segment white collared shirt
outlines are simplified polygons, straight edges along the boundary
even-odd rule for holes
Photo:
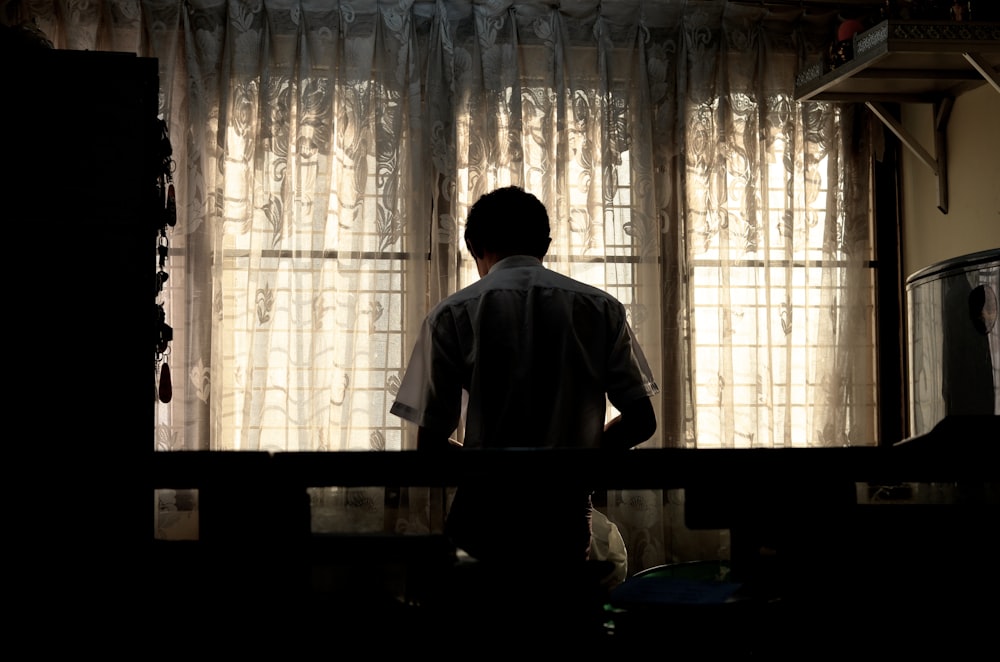
[[[617,407],[659,392],[647,362],[626,319],[625,307],[608,293],[547,269],[533,256],[514,256],[498,261],[483,278],[440,302],[426,317],[390,412],[445,437],[455,431],[461,420],[464,392],[468,404],[465,418],[464,445],[471,448],[598,448],[604,426],[607,400]]]

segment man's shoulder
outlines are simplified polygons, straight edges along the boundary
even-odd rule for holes
[[[573,297],[590,301],[610,309],[617,309],[623,307],[620,301],[610,293],[598,287],[551,270],[547,270],[546,278],[541,285],[558,291],[567,297]]]
[[[484,285],[484,281],[481,279],[458,290],[440,300],[437,304],[432,307],[432,312],[437,312],[460,306],[469,301],[480,297],[485,290]]]
[[[573,293],[615,301],[617,300],[609,293],[598,287],[573,278],[564,274],[548,269],[546,270],[549,281],[552,285]]]
[[[426,321],[434,326],[443,318],[448,318],[456,315],[456,311],[465,308],[479,299],[483,292],[482,279],[465,287],[451,294],[432,306],[428,312]]]

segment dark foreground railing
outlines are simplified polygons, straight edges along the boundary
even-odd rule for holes
[[[524,489],[533,482],[585,486],[595,489],[685,489],[684,526],[691,529],[730,529],[726,564],[751,610],[706,611],[688,606],[647,612],[632,607],[614,616],[618,632],[609,640],[617,656],[631,640],[644,652],[671,625],[670,646],[701,646],[725,632],[728,640],[757,651],[798,652],[817,645],[854,647],[842,634],[845,623],[869,629],[865,641],[880,641],[895,652],[900,641],[923,653],[927,636],[951,646],[955,626],[979,633],[969,623],[995,623],[999,573],[995,569],[995,542],[1000,524],[1000,430],[997,417],[945,421],[932,434],[890,447],[743,450],[521,451],[290,453],[162,452],[152,457],[148,488],[198,489],[198,541],[153,541],[148,577],[160,613],[213,626],[230,641],[231,624],[247,625],[263,613],[283,625],[251,630],[251,642],[267,632],[277,633],[283,645],[303,638],[319,647],[356,637],[373,623],[386,632],[448,642],[454,635],[451,618],[468,608],[449,591],[466,585],[453,549],[439,531],[422,534],[318,534],[311,531],[309,488],[343,486],[429,487],[448,487],[464,481],[496,484],[499,490]],[[881,488],[916,483],[945,484],[954,498],[947,503],[870,505],[856,498],[863,483]],[[510,587],[519,610],[492,615],[507,628],[559,615],[539,586],[516,576]],[[988,600],[985,608],[965,596],[970,585]],[[439,512],[443,516],[443,490],[433,490]],[[528,540],[522,562],[537,553]],[[628,572],[643,570],[640,552]]]
[[[519,480],[582,485],[598,488],[656,488],[707,487],[722,484],[754,484],[773,481],[847,480],[857,482],[946,482],[962,480],[994,480],[1000,477],[1000,416],[968,416],[945,419],[929,434],[889,446],[826,447],[769,449],[635,449],[623,452],[560,449],[554,450],[519,449],[424,453],[413,451],[389,452],[290,452],[286,453],[205,451],[153,453],[149,487],[154,488],[196,488],[217,485],[268,483],[294,487],[395,485],[400,486],[447,486],[465,480],[509,482],[511,475]]]
[[[937,483],[975,485],[1000,483],[1000,415],[945,418],[932,433],[891,446],[766,449],[637,449],[621,452],[586,450],[489,450],[428,453],[413,451],[389,452],[270,453],[262,452],[173,452],[152,454],[149,488],[198,489],[203,533],[212,538],[210,527],[224,527],[229,533],[247,525],[237,513],[251,511],[258,534],[272,529],[277,535],[308,534],[308,487],[401,486],[451,487],[463,481],[497,485],[500,490],[537,484],[585,487],[591,489],[686,489],[690,495],[687,505],[691,526],[723,527],[744,507],[808,512],[818,505],[854,505],[846,486],[857,484]]]

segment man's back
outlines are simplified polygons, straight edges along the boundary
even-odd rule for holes
[[[471,448],[534,447],[598,447],[604,427],[607,395],[612,401],[650,396],[655,390],[644,358],[631,336],[622,305],[606,293],[545,268],[535,258],[515,255],[498,262],[484,278],[448,299],[431,314],[428,321],[438,335],[455,344],[448,353],[462,357],[461,365],[450,366],[468,397],[464,444]]]

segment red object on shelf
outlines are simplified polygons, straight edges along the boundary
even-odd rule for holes
[[[862,21],[855,19],[850,19],[842,22],[838,29],[837,37],[838,41],[842,41],[850,39],[857,33],[863,31],[864,27]]]

